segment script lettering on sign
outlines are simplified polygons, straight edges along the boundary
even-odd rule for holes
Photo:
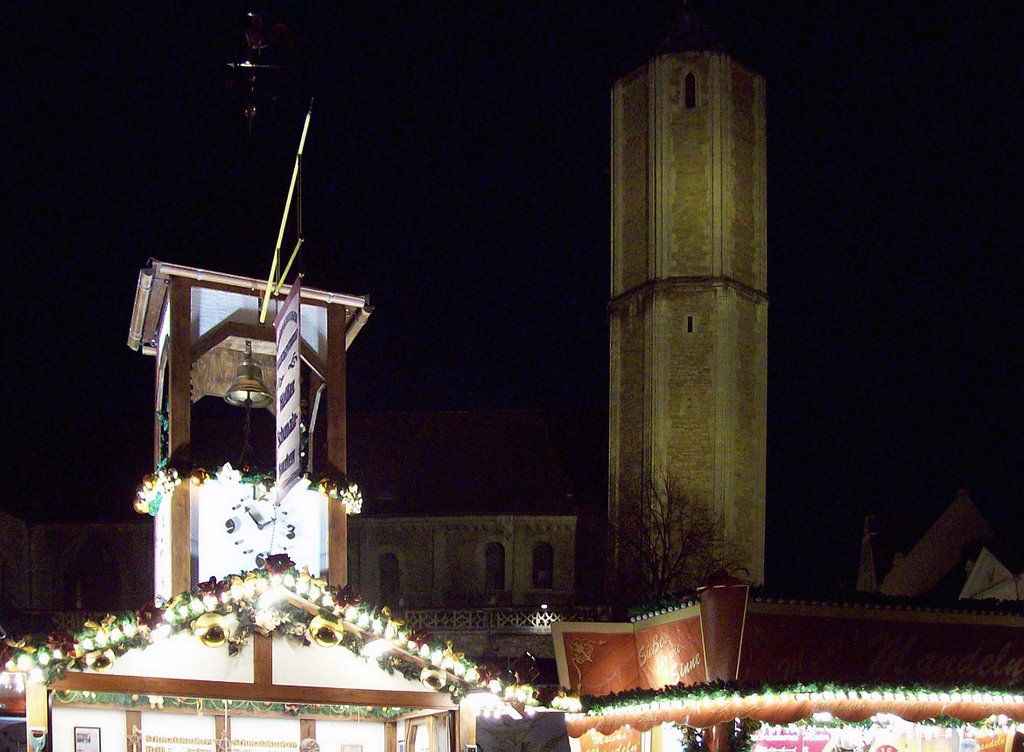
[[[302,474],[300,415],[301,411],[300,388],[300,320],[301,279],[297,278],[277,315],[275,322],[277,357],[276,366],[276,391],[277,395],[276,416],[276,447],[277,499],[279,504]]]
[[[641,686],[645,688],[659,688],[679,684],[690,685],[706,680],[703,659],[703,646],[699,616],[695,615],[677,621],[637,630],[636,635],[637,660],[640,673]]]
[[[591,731],[581,736],[579,740],[581,752],[640,752],[642,740],[641,732],[628,726],[619,729],[608,735],[602,735],[595,731]]]

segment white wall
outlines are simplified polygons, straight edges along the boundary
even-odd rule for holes
[[[100,727],[101,752],[127,752],[125,717],[124,711],[60,706],[55,704],[52,711],[51,736],[53,752],[75,752],[75,727]]]
[[[317,718],[316,723],[316,736],[321,752],[342,752],[343,746],[357,745],[361,747],[361,752],[382,752],[384,747],[384,724],[377,721],[340,721]]]

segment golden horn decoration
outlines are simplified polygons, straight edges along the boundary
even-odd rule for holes
[[[112,666],[115,659],[115,655],[111,649],[91,651],[85,655],[86,666],[94,671],[101,672],[108,671]]]
[[[192,632],[206,647],[219,647],[225,644],[230,638],[232,630],[230,622],[224,615],[210,612],[200,615],[192,624]]]
[[[311,620],[307,629],[307,636],[313,642],[323,647],[334,647],[340,643],[344,630],[340,624],[331,621],[318,614]]]
[[[443,689],[447,682],[447,674],[443,671],[427,667],[423,669],[420,675],[421,683],[429,689],[436,691]]]

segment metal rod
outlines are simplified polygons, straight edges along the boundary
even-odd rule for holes
[[[300,237],[297,241],[296,245],[280,277],[274,293],[276,294],[280,292],[281,288],[300,249],[304,239]]]
[[[261,324],[265,322],[270,298],[274,288],[279,287],[284,275],[279,278],[275,277],[279,262],[279,256],[299,170],[302,153],[310,122],[312,110],[312,100],[310,108],[306,115],[294,166],[278,236],[274,251],[271,269],[259,319]]]

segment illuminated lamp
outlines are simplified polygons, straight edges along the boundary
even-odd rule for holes
[[[388,640],[381,638],[377,638],[365,643],[361,650],[363,656],[374,658],[379,657],[391,650],[392,645]]]

